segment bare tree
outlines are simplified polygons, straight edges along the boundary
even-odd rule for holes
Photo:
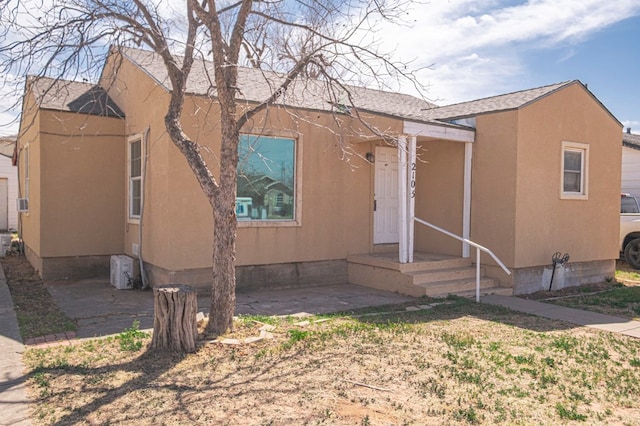
[[[404,0],[187,0],[179,12],[160,0],[6,0],[0,6],[0,13],[5,26],[4,41],[0,48],[0,67],[7,73],[23,75],[27,73],[73,79],[95,77],[98,58],[108,47],[144,45],[162,58],[171,84],[170,101],[165,118],[166,131],[185,158],[211,206],[214,233],[212,298],[208,334],[218,335],[230,329],[235,306],[236,222],[235,208],[239,135],[244,126],[256,115],[273,105],[282,102],[293,83],[312,79],[314,85],[323,85],[326,101],[336,106],[337,128],[345,124],[344,113],[348,113],[350,121],[359,121],[364,129],[385,136],[363,119],[354,104],[352,83],[385,85],[394,83],[394,79],[407,78],[415,84],[405,63],[396,62],[378,50],[374,26],[381,20],[400,22],[408,2]],[[184,132],[181,121],[187,83],[194,61],[209,59],[213,64],[211,96],[220,106],[219,121],[222,137],[219,158],[219,175],[214,176],[200,153],[200,146]],[[238,68],[241,64],[279,73],[279,78],[266,99],[250,106],[239,102]],[[339,132],[334,132],[344,150],[349,149]]]

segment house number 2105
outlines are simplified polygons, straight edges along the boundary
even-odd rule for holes
[[[416,194],[416,163],[412,161],[411,166],[410,187],[411,194],[411,198],[415,198]]]

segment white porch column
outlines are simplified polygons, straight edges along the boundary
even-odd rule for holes
[[[407,238],[408,232],[408,226],[407,215],[408,211],[407,194],[408,194],[407,187],[408,178],[407,167],[407,141],[405,136],[399,136],[397,145],[398,153],[398,160],[399,170],[398,183],[399,187],[398,196],[398,204],[399,209],[398,213],[399,227],[399,263],[407,263],[409,262]]]
[[[471,204],[471,185],[472,179],[471,175],[472,171],[472,151],[473,143],[469,142],[465,142],[464,168],[463,187],[463,222],[462,237],[466,239],[470,239]],[[462,257],[466,258],[470,257],[470,248],[469,244],[463,242],[462,251]]]
[[[416,172],[417,168],[416,159],[416,136],[413,135],[409,136],[408,151],[408,181],[407,183],[409,191],[407,199],[408,208],[407,209],[408,228],[407,233],[408,245],[407,249],[408,253],[408,263],[413,263],[414,243],[414,222],[415,210],[416,188]]]

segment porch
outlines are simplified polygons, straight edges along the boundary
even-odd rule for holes
[[[423,296],[438,297],[445,297],[450,294],[473,298],[476,294],[476,286],[479,282],[480,295],[494,294],[505,295],[513,295],[513,288],[501,287],[497,279],[486,276],[485,268],[481,266],[479,277],[476,277],[477,271],[476,265],[471,258],[466,258],[440,254],[413,252],[413,262],[409,263],[400,262],[398,252],[393,253],[378,253],[350,255],[347,259],[348,279],[349,284],[355,284],[417,297]]]

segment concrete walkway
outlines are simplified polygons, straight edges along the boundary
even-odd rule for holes
[[[78,328],[76,334],[78,338],[96,337],[119,333],[132,326],[133,321],[139,321],[139,329],[153,329],[153,291],[118,290],[111,286],[107,280],[101,279],[86,280],[57,282],[47,282],[46,286],[56,303],[65,314],[76,321]],[[257,290],[249,292],[238,292],[236,296],[236,315],[289,315],[297,313],[317,314],[344,311],[372,306],[400,303],[416,300],[412,297],[356,285],[342,284],[311,287]],[[198,311],[208,313],[210,300],[208,295],[198,291]]]
[[[13,303],[2,267],[0,265],[0,425],[18,425],[23,426],[30,425],[29,416],[29,401],[26,394],[25,377],[23,373],[24,367],[22,360],[22,354],[24,347],[19,331],[17,319],[13,307]]]
[[[617,333],[636,338],[640,338],[640,321],[634,321],[598,313],[581,310],[530,300],[515,297],[495,295],[490,295],[481,297],[481,303],[502,306],[516,311],[550,319],[559,320],[569,323],[607,331]]]

